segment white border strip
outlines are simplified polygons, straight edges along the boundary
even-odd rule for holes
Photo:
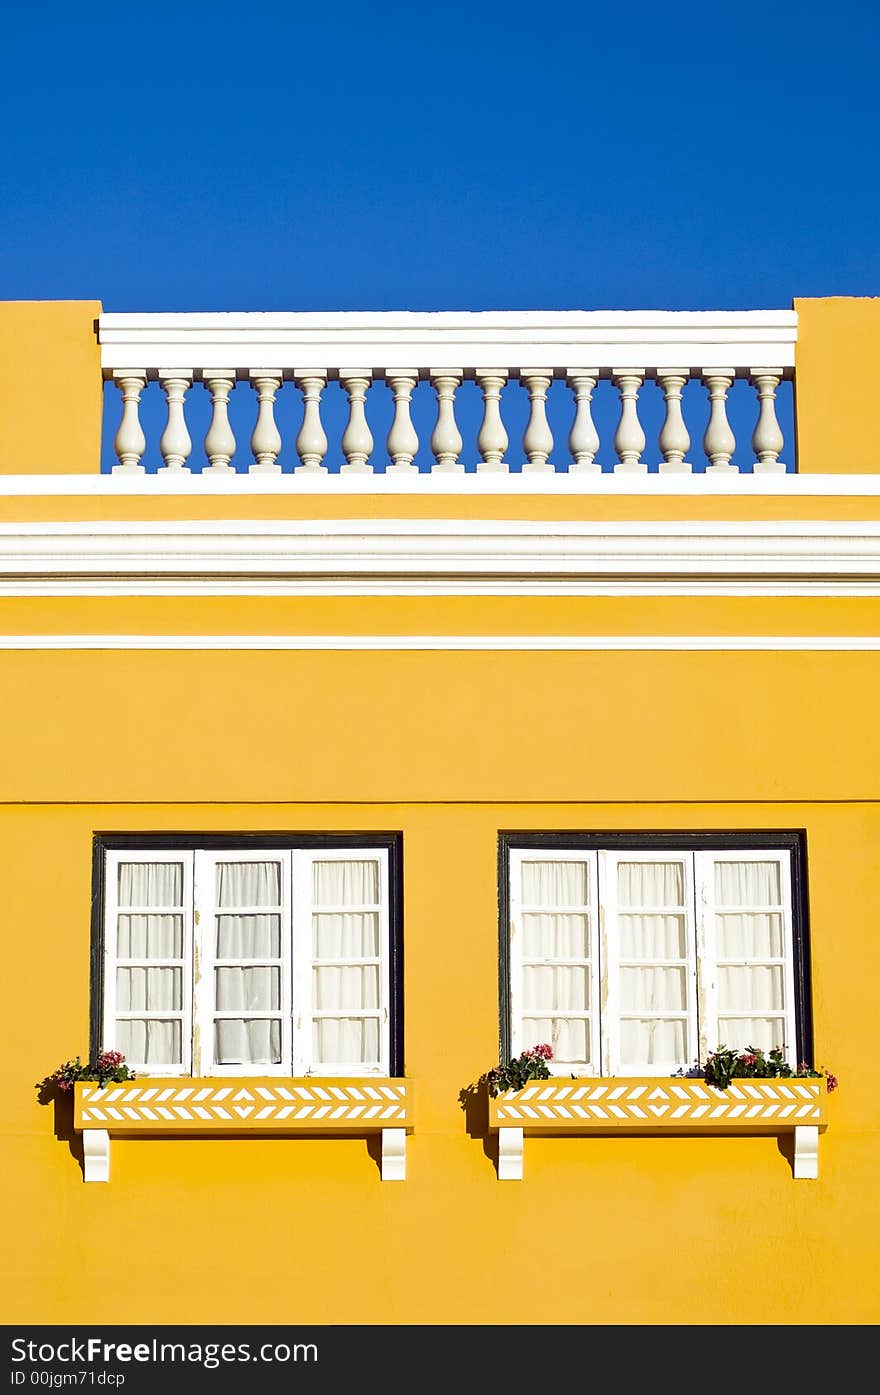
[[[0,497],[196,497],[386,496],[505,496],[514,498],[583,496],[604,497],[642,497],[646,501],[659,497],[796,497],[877,497],[880,493],[880,461],[877,473],[733,475],[683,474],[511,474],[483,472],[452,475],[425,472],[409,476],[287,473],[276,475],[247,474],[227,476],[197,473],[124,475],[54,473],[0,476]]]
[[[501,636],[473,635],[150,635],[112,634],[74,635],[0,635],[0,650],[55,650],[314,651],[676,651],[784,651],[880,652],[880,636],[800,636],[634,635],[585,635],[571,636],[519,635]]]

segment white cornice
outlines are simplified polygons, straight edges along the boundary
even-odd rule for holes
[[[573,636],[517,635],[258,635],[6,634],[0,636],[0,651],[60,650],[233,651],[441,651],[579,652],[583,651],[764,652],[880,652],[880,636],[826,635],[728,635],[577,635]]]
[[[186,313],[105,313],[97,321],[103,369],[108,376],[116,369],[142,370],[187,369],[224,365],[242,375],[254,367],[291,373],[313,369],[333,373],[356,364],[378,375],[391,366],[425,372],[440,364],[458,365],[464,371],[493,366],[514,372],[526,364],[541,364],[559,373],[575,369],[639,366],[643,368],[683,367],[698,374],[703,368],[724,365],[746,371],[757,365],[774,365],[788,372],[793,368],[798,314],[792,310],[712,311],[537,311],[470,312]]]
[[[655,497],[712,498],[880,497],[880,464],[876,474],[664,474],[490,473],[390,475],[318,475],[306,473],[212,475],[187,471],[129,475],[43,473],[23,475],[0,475],[0,497],[229,497],[243,499],[259,496],[292,497],[310,495],[331,497],[369,495],[391,498],[395,496],[509,496],[513,498],[585,496],[638,498],[648,505]]]
[[[880,589],[880,522],[561,522],[394,519],[382,520],[231,521],[0,523],[0,594],[484,594],[877,594]]]

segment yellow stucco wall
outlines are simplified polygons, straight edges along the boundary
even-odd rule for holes
[[[832,297],[828,298],[795,298],[792,304],[798,315],[798,337],[796,349],[795,404],[798,470],[802,473],[876,473],[880,465],[875,425],[875,387],[880,371],[880,297]]]
[[[3,888],[7,1063],[0,1086],[5,1248],[0,1293],[6,1322],[85,1323],[99,1318],[105,1323],[875,1324],[880,1316],[875,1270],[880,1228],[874,1197],[880,1154],[880,1111],[872,1066],[880,956],[880,737],[876,715],[880,654],[868,652],[59,652],[9,650],[0,653],[0,884]],[[69,1119],[36,1101],[35,1081],[88,1044],[91,853],[95,831],[359,831],[403,832],[405,1072],[414,1081],[416,1112],[404,1183],[382,1183],[374,1146],[359,1138],[113,1140],[111,1184],[85,1185]],[[459,1105],[458,1092],[496,1061],[498,1026],[497,838],[500,829],[806,830],[815,1057],[841,1077],[819,1146],[820,1178],[793,1181],[789,1141],[768,1137],[528,1138],[523,1183],[497,1181],[491,1141]],[[48,597],[0,595],[0,634],[508,634],[877,635],[877,600],[871,596],[389,597]],[[38,498],[2,499],[0,521],[104,518],[389,516],[585,518],[877,518],[877,500],[618,500],[340,501]],[[870,469],[857,405],[815,387],[821,355],[839,355],[836,302],[799,302],[808,372],[799,389],[800,448],[811,470]],[[5,408],[6,472],[38,471],[13,403]],[[69,469],[97,470],[97,448],[80,439]],[[805,380],[822,395],[805,408]]]
[[[99,301],[74,301],[66,302],[2,302],[0,310],[0,474],[46,474],[95,473],[99,470],[102,403],[102,382],[96,322],[102,308]]]

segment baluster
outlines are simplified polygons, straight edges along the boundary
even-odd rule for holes
[[[230,461],[235,452],[236,442],[228,420],[228,404],[235,382],[234,370],[220,369],[203,369],[202,380],[206,384],[212,400],[212,419],[204,441],[204,449],[209,462],[202,473],[235,473]]]
[[[500,369],[483,369],[476,372],[475,376],[483,394],[483,417],[477,440],[478,449],[482,458],[477,464],[477,472],[509,472],[509,466],[503,459],[509,440],[501,415],[500,406],[501,391],[508,378],[508,371]]]
[[[621,412],[613,444],[619,460],[614,469],[615,473],[647,473],[647,465],[640,457],[647,441],[639,420],[637,404],[638,393],[645,376],[645,370],[640,368],[612,368],[612,378],[619,390],[621,403]]]
[[[412,394],[418,382],[418,374],[410,370],[386,369],[385,377],[392,390],[394,401],[394,416],[386,444],[391,463],[386,468],[386,474],[403,474],[418,473],[418,468],[413,462],[419,446],[418,437],[410,418],[410,405]]]
[[[786,465],[777,458],[784,445],[784,438],[777,419],[775,402],[777,389],[783,376],[782,370],[777,368],[759,368],[751,370],[750,381],[757,390],[759,401],[759,414],[751,444],[757,457],[753,465],[753,473],[785,473]]]
[[[551,369],[525,368],[520,370],[520,378],[526,385],[530,401],[530,416],[523,438],[523,446],[527,459],[523,466],[523,472],[553,472],[554,466],[547,460],[553,448],[553,438],[546,418],[546,397],[553,375]]]
[[[281,437],[276,425],[274,415],[275,397],[281,385],[282,377],[280,371],[260,370],[250,370],[249,377],[258,399],[258,414],[250,442],[250,447],[255,460],[249,467],[249,473],[281,473],[281,466],[276,463],[282,446]]]
[[[591,398],[599,379],[599,369],[579,370],[569,369],[566,376],[575,397],[575,416],[568,439],[568,445],[573,461],[569,468],[569,473],[582,472],[598,473],[602,470],[595,458],[600,442],[591,413]]]
[[[122,400],[122,416],[114,441],[114,450],[120,463],[112,467],[111,473],[145,474],[145,467],[139,463],[146,448],[146,441],[139,419],[139,405],[140,395],[146,384],[146,375],[143,371],[117,370],[113,372],[113,379],[120,391]]]
[[[160,370],[158,376],[167,398],[167,422],[159,444],[164,463],[160,470],[182,471],[192,448],[192,442],[185,423],[184,404],[185,394],[192,381],[192,372],[188,370]]]
[[[365,409],[365,397],[372,378],[371,370],[360,369],[356,370],[340,370],[340,379],[349,397],[349,419],[340,444],[347,463],[341,466],[340,473],[373,474],[372,468],[367,463],[372,452],[374,443],[366,418]]]
[[[321,394],[326,383],[326,373],[311,370],[294,375],[294,381],[303,393],[303,420],[296,441],[296,449],[302,463],[295,467],[295,472],[328,473],[327,468],[322,462],[327,450],[327,438],[321,423],[320,412]]]
[[[682,390],[689,378],[689,370],[681,368],[657,370],[657,378],[664,393],[666,408],[666,414],[659,438],[659,444],[663,459],[659,466],[660,473],[692,472],[692,464],[684,460],[691,443],[682,412]]]
[[[463,473],[465,467],[458,459],[463,443],[454,415],[454,395],[463,378],[462,369],[430,369],[430,377],[437,395],[438,411],[436,423],[429,442],[436,461],[431,472]]]
[[[736,467],[730,463],[736,445],[735,438],[728,421],[726,411],[727,394],[735,378],[735,370],[726,368],[703,369],[703,377],[706,383],[710,400],[710,415],[703,441],[703,448],[710,462],[706,472],[737,472]]]

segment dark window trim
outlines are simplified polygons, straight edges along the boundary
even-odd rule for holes
[[[90,983],[91,1004],[90,1021],[90,1051],[93,1058],[102,1049],[101,1024],[103,998],[105,858],[106,851],[169,849],[184,851],[196,850],[297,849],[373,848],[386,850],[388,854],[389,889],[389,1068],[391,1077],[400,1078],[404,1073],[403,929],[403,832],[292,832],[287,830],[275,832],[208,833],[202,834],[166,832],[132,833],[95,833],[93,837]]]
[[[813,1063],[813,1047],[810,947],[806,864],[806,830],[690,830],[674,831],[666,830],[641,830],[499,831],[498,839],[499,975],[499,1061],[508,1061],[512,1052],[509,1013],[510,991],[509,898],[510,852],[514,848],[590,850],[600,848],[628,850],[663,849],[688,851],[763,848],[790,853],[791,863],[793,955],[797,1060]]]

